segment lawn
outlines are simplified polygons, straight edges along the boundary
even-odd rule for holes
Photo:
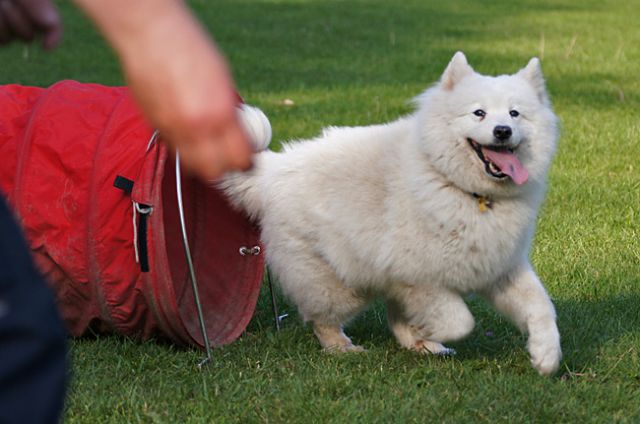
[[[378,304],[359,318],[347,329],[355,341],[368,349],[365,354],[336,356],[322,353],[310,329],[295,318],[295,310],[280,299],[281,307],[290,314],[281,333],[273,330],[267,290],[263,290],[256,313],[243,338],[216,350],[213,364],[201,372],[195,366],[203,353],[154,342],[138,342],[111,335],[71,341],[73,372],[65,416],[68,423],[385,422],[640,422],[640,118],[640,0],[451,1],[329,0],[201,0],[189,2],[230,60],[239,90],[247,102],[261,107],[272,120],[275,149],[282,141],[316,135],[326,125],[362,125],[395,119],[411,110],[409,100],[438,78],[455,50],[463,50],[474,67],[485,74],[514,73],[533,56],[540,56],[555,108],[562,121],[562,136],[551,174],[548,195],[539,218],[531,259],[556,304],[564,354],[560,370],[555,378],[541,378],[530,365],[523,335],[477,298],[468,299],[478,325],[469,338],[452,346],[459,352],[455,358],[424,357],[399,349],[386,326],[384,307]],[[0,51],[0,82],[45,86],[63,78],[114,85],[123,84],[114,56],[91,27],[66,1],[59,1],[67,25],[64,44],[52,54],[18,44]]]

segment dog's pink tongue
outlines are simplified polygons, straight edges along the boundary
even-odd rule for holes
[[[511,177],[511,178],[516,184],[521,185],[525,183],[528,179],[528,171],[523,166],[515,154],[507,151],[498,151],[487,149],[482,149],[484,156],[500,168],[501,172]]]

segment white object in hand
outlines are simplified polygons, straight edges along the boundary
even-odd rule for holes
[[[258,152],[266,149],[271,141],[272,133],[270,122],[264,113],[258,108],[244,104],[241,104],[238,108],[238,117],[253,147],[254,151]]]

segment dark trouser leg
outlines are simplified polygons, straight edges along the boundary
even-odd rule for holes
[[[26,244],[4,200],[0,196],[0,423],[54,423],[59,421],[63,408],[67,376],[66,337],[51,291],[34,267]]]

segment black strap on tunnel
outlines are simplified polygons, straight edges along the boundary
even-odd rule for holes
[[[149,272],[148,244],[147,237],[148,218],[152,209],[149,205],[134,203],[133,207],[137,209],[138,220],[136,224],[137,228],[137,245],[138,259],[140,266],[142,272]],[[113,186],[121,190],[130,195],[133,189],[134,181],[122,176],[118,175],[115,179]]]
[[[131,194],[134,185],[134,181],[118,175],[115,179],[113,186],[122,190],[127,194]]]
[[[147,231],[148,219],[151,209],[148,205],[139,204],[140,210],[139,208],[137,232],[138,254],[140,267],[142,272],[149,272],[148,252],[147,243]]]

